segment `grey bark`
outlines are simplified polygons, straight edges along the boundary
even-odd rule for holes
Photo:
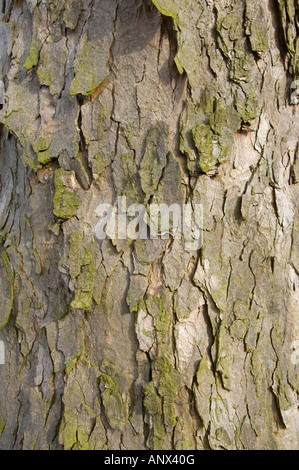
[[[297,449],[299,444],[298,400],[299,282],[298,233],[299,131],[295,81],[299,74],[298,1],[292,0],[152,0],[34,0],[0,1],[0,75],[5,87],[5,102],[0,113],[0,303],[0,340],[5,350],[5,363],[0,365],[0,449]],[[197,251],[187,250],[182,240],[95,240],[96,209],[100,203],[115,203],[120,195],[126,196],[128,203],[203,204],[203,247]]]

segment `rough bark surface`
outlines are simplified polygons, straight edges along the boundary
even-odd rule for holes
[[[299,262],[298,251],[299,222],[299,141],[298,108],[290,102],[291,82],[299,77],[298,0],[30,0],[0,1],[0,76],[5,86],[5,103],[0,112],[0,240],[0,339],[5,348],[5,364],[0,365],[0,449],[297,449],[299,444],[298,400],[298,362],[293,348],[299,338]],[[181,240],[95,240],[98,204],[116,202],[119,195],[125,195],[129,203],[201,203],[204,209],[203,246],[198,252],[187,251]]]

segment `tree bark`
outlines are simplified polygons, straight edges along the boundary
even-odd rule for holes
[[[298,0],[26,0],[1,0],[1,31],[0,78],[4,83],[5,101],[0,112],[0,242],[0,340],[5,356],[0,367],[0,449],[179,449],[297,449],[299,444],[298,400],[299,282],[298,235],[299,130],[296,88],[299,75]],[[183,239],[96,239],[97,207],[102,203],[116,204],[118,196],[126,196],[128,204],[201,204],[203,208],[203,245],[198,251],[187,249]]]

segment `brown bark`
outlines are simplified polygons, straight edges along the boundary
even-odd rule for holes
[[[299,134],[296,83],[298,75],[298,3],[294,0],[198,0],[120,0],[0,1],[0,78],[4,82],[5,102],[0,113],[0,239],[0,341],[6,353],[0,368],[0,449],[297,449],[299,444],[298,401],[299,282],[298,241]],[[188,250],[181,239],[96,240],[97,208],[101,203],[115,204],[122,194],[129,204],[202,204],[204,213],[202,249]]]

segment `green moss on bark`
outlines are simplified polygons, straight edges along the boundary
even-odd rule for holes
[[[101,396],[107,420],[112,429],[116,429],[120,431],[123,431],[126,425],[128,418],[128,414],[127,407],[123,399],[121,389],[121,380],[119,372],[114,364],[107,360],[105,360],[102,364],[100,368],[103,372],[100,378],[100,384]]]
[[[173,0],[153,0],[153,2],[158,9],[163,15],[168,16],[174,18],[178,15],[179,11],[179,7],[175,1]]]
[[[70,172],[65,172],[60,169],[55,172],[55,193],[53,201],[54,206],[53,211],[56,216],[60,219],[65,220],[69,219],[75,216],[80,205],[80,198],[76,191],[71,191],[67,189],[64,183],[64,177]]]
[[[179,372],[173,367],[165,356],[160,356],[153,363],[153,381],[144,385],[144,406],[151,418],[151,429],[149,443],[152,448],[156,450],[167,449],[169,437],[172,433],[177,421],[177,415],[174,403],[175,398],[180,390],[181,382],[181,378]]]
[[[95,281],[95,264],[94,257],[91,250],[84,245],[84,238],[78,233],[76,233],[71,236],[69,241],[70,249],[68,258],[65,264],[66,264],[69,270],[71,277],[75,282],[75,298],[71,305],[75,309],[80,309],[90,311],[92,307],[94,285]]]
[[[108,59],[107,52],[102,39],[94,42],[89,41],[86,34],[82,40],[79,46],[77,55],[74,64],[75,77],[71,85],[70,92],[71,96],[74,96],[78,94],[89,95],[93,93],[98,86],[102,84],[109,74],[109,70],[106,63]]]
[[[38,38],[33,38],[30,47],[28,55],[24,64],[24,67],[28,70],[32,69],[34,67],[38,64],[39,56],[42,45]]]
[[[7,254],[5,251],[0,253],[0,329],[6,326],[10,316],[12,310],[13,300],[14,271]]]
[[[51,155],[50,147],[51,143],[51,139],[48,137],[39,137],[33,144],[33,150],[36,152],[37,156],[38,162],[44,165],[52,161],[53,160],[58,158],[59,157],[55,155],[55,156]]]

